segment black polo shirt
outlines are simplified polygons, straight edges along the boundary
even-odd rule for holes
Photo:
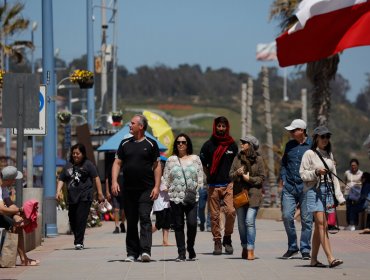
[[[155,182],[153,164],[159,160],[160,155],[158,146],[155,140],[146,137],[140,141],[136,141],[134,137],[123,140],[120,144],[116,154],[116,157],[122,161],[123,185],[124,190],[142,190],[154,188]]]

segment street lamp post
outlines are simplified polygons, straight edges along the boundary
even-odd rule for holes
[[[37,28],[38,25],[37,22],[33,22],[32,24],[31,35],[31,40],[33,46],[34,44],[34,32]],[[34,73],[35,73],[35,69],[34,56],[34,47],[31,51],[31,72]]]
[[[87,70],[94,72],[94,68],[93,45],[93,5],[92,0],[86,0],[87,8],[87,43]],[[87,92],[88,114],[88,125],[89,123],[91,129],[93,129],[95,125],[95,110],[94,91],[91,87]]]
[[[47,112],[48,134],[44,137],[43,164],[43,177],[44,193],[43,216],[43,223],[46,237],[50,237],[58,235],[56,216],[56,202],[55,198],[56,190],[56,169],[55,124],[55,104],[50,95],[55,95],[55,77],[54,73],[55,69],[54,59],[53,20],[53,16],[52,1],[46,0],[42,0],[42,43],[43,73],[43,83],[47,85],[48,89],[47,94],[47,101],[49,104]]]

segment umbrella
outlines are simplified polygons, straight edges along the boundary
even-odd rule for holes
[[[148,123],[152,130],[154,136],[160,141],[167,147],[167,152],[164,154],[167,156],[171,155],[173,146],[174,136],[172,130],[172,129],[169,125],[166,120],[165,120],[160,116],[159,115],[149,111],[143,111],[143,115],[148,119]]]
[[[113,151],[117,150],[118,147],[122,140],[133,136],[129,133],[129,126],[127,123],[122,129],[117,132],[111,137],[102,144],[97,150],[100,151]],[[158,145],[160,151],[163,152],[167,150],[167,147],[157,140],[154,136],[147,132],[145,132],[145,136],[150,138],[156,141]]]
[[[33,157],[33,163],[34,167],[39,167],[43,166],[43,156],[42,154],[38,154]],[[61,158],[57,157],[56,160],[56,166],[64,166],[66,164],[66,160],[65,160]]]

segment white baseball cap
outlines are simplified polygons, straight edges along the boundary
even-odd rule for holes
[[[301,119],[295,119],[295,121],[294,119],[290,125],[285,127],[286,130],[290,131],[296,129],[306,129],[307,127],[307,126],[306,122]]]
[[[7,166],[3,168],[2,171],[1,170],[3,180],[9,180],[18,179],[22,179],[23,177],[23,176],[22,172],[18,171],[16,167],[12,166]]]

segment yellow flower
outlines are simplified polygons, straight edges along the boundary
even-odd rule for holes
[[[93,73],[87,70],[83,70],[77,69],[70,75],[70,81],[73,83],[86,82],[93,79]]]
[[[2,86],[3,82],[3,77],[6,72],[4,70],[0,70],[0,88]]]

